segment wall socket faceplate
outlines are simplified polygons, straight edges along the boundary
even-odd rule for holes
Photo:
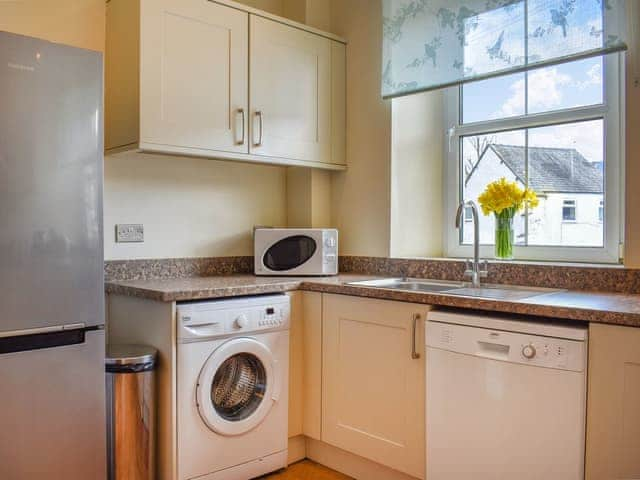
[[[144,229],[143,224],[116,224],[116,243],[137,243],[144,242]]]

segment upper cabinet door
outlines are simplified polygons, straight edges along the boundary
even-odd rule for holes
[[[183,148],[187,154],[190,149],[248,153],[248,13],[204,0],[141,0],[140,58],[140,146],[162,149],[162,145]]]
[[[332,61],[331,40],[261,17],[251,15],[250,65],[251,69],[250,91],[251,105],[251,137],[250,150],[251,154],[308,161],[329,163],[331,158],[331,119],[332,111],[331,88],[331,65]]]

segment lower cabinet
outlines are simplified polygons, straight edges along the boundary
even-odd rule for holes
[[[322,441],[347,451],[418,478],[424,478],[425,462],[425,407],[424,321],[428,307],[423,305],[326,294],[323,296],[322,337],[323,342],[322,379]]]
[[[591,324],[589,331],[589,380],[587,421],[586,480],[617,480],[640,479],[640,328],[636,328],[596,324]]]

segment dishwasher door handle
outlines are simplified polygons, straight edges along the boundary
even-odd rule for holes
[[[412,346],[411,359],[419,359],[421,354],[417,352],[416,343],[417,328],[417,324],[421,317],[420,313],[413,314],[412,325]]]

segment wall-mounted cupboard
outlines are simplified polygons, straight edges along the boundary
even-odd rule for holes
[[[148,152],[332,169],[345,169],[345,43],[335,36],[228,1],[187,0],[111,0],[107,5],[105,116],[105,147],[107,155],[133,149]]]

